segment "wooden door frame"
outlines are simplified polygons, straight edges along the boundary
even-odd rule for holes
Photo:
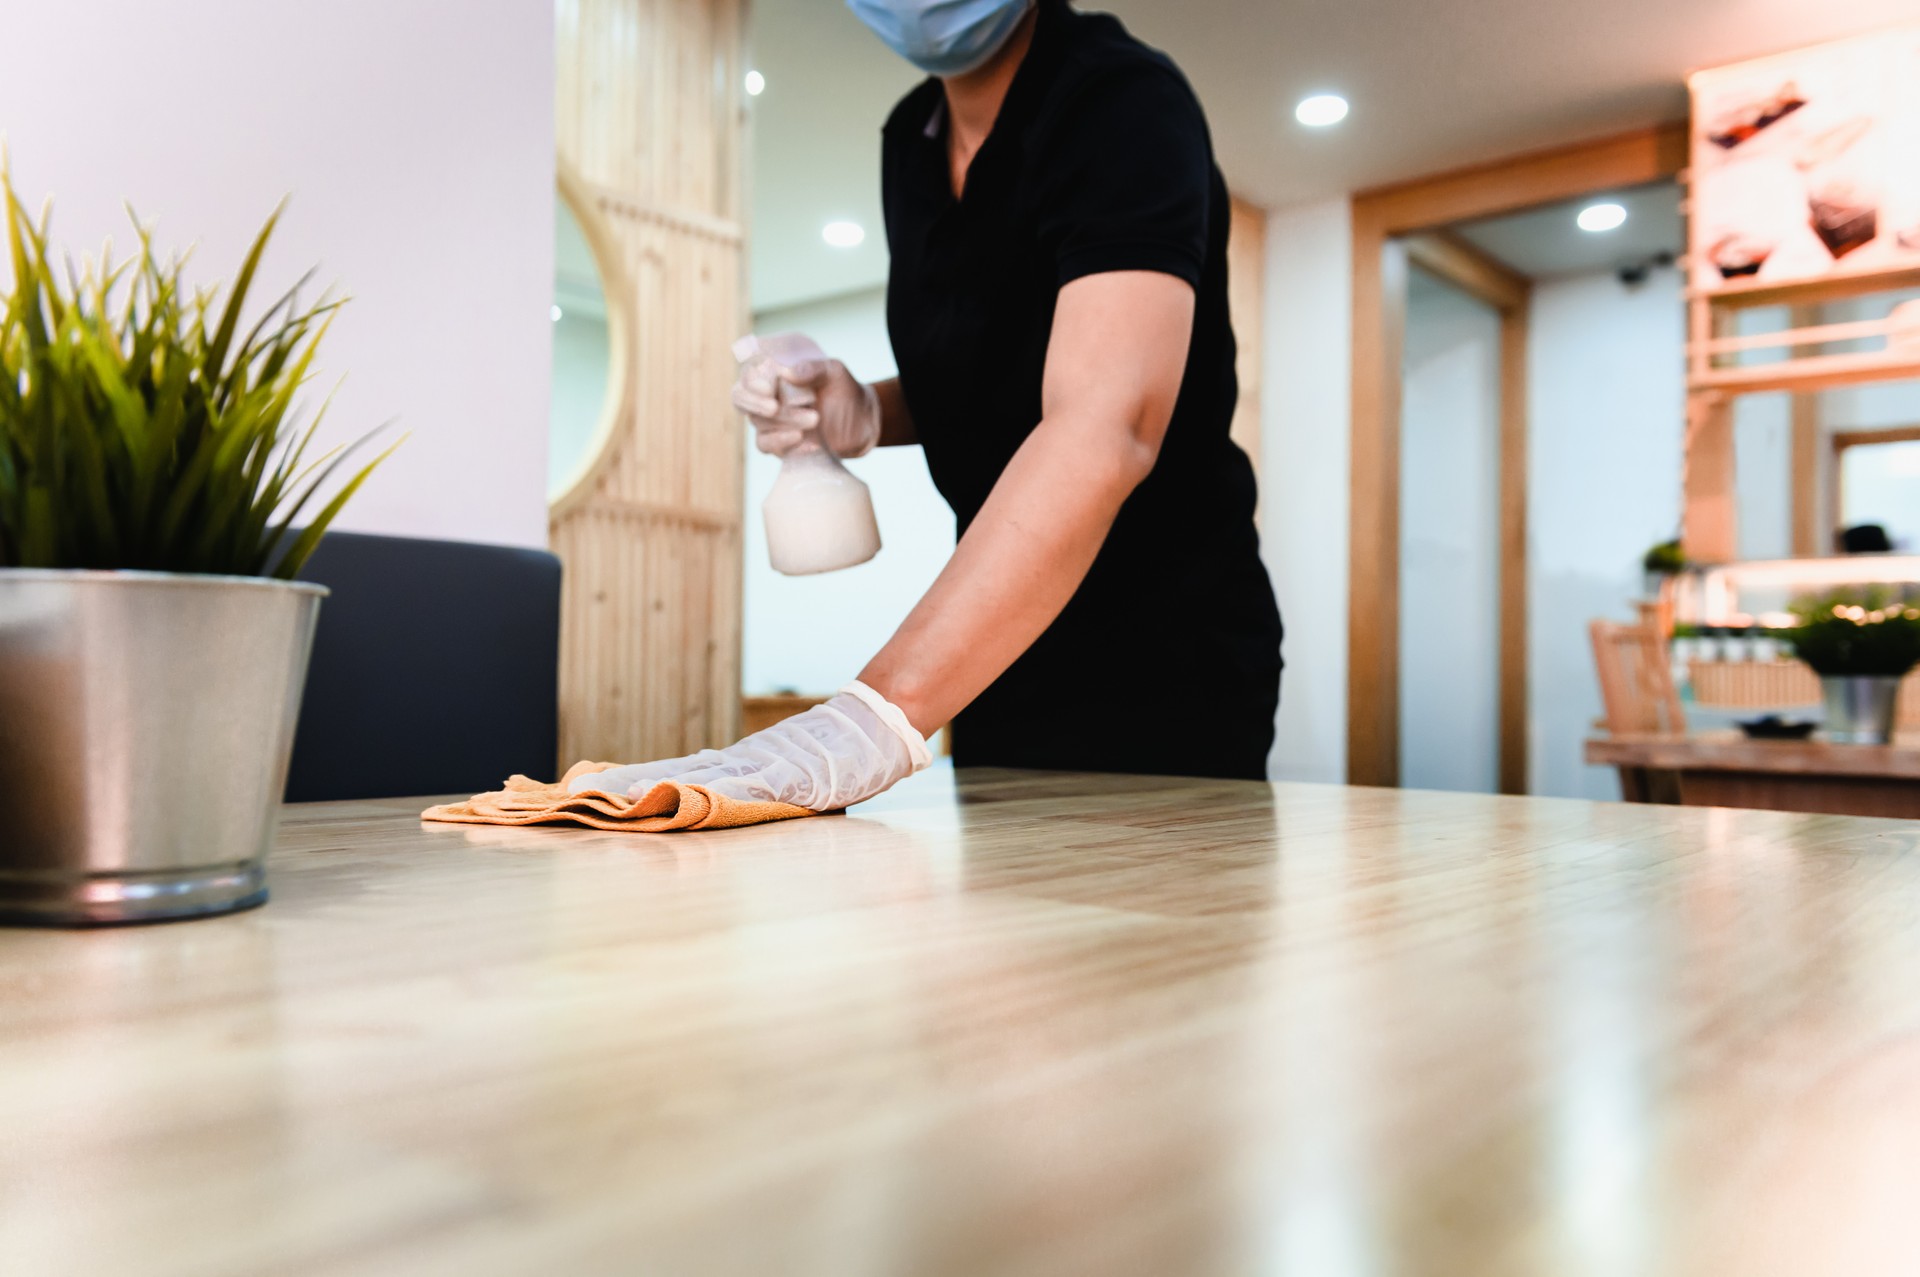
[[[1599,191],[1672,178],[1685,168],[1687,126],[1669,124],[1361,192],[1352,199],[1350,503],[1347,775],[1348,783],[1391,786],[1399,784],[1399,628],[1401,381],[1400,357],[1404,324],[1406,251],[1396,240],[1466,219],[1494,215]],[[1502,792],[1525,792],[1527,780],[1526,504],[1524,380],[1518,383],[1521,402],[1508,408],[1507,325],[1503,323],[1503,381],[1501,481],[1500,784]]]

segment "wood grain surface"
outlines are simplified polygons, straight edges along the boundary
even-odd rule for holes
[[[265,910],[213,921],[94,932],[0,931],[0,1272],[201,1277],[262,1273],[1063,1274],[1869,1274],[1910,1272],[1920,1243],[1920,825],[1858,819],[1324,787],[936,771],[849,815],[725,833],[654,837],[421,825],[418,800],[331,804],[290,810]]]
[[[1818,739],[1796,741],[1752,739],[1737,731],[1711,731],[1685,734],[1627,733],[1589,739],[1586,751],[1588,763],[1643,766],[1667,769],[1699,769],[1784,774],[1868,777],[1909,781],[1920,787],[1920,733],[1899,733],[1892,744],[1877,746],[1836,743]]]

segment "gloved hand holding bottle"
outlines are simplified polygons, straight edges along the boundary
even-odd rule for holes
[[[863,455],[880,440],[882,411],[877,391],[863,384],[803,334],[742,337],[733,347],[740,364],[732,401],[750,418],[759,450],[781,458],[781,470],[762,505],[771,565],[785,575],[807,575],[852,567],[872,559],[882,546],[869,490],[840,464],[839,457]]]
[[[755,432],[756,447],[763,452],[781,458],[808,439],[809,432],[839,459],[857,458],[871,451],[881,439],[881,408],[876,390],[855,378],[841,361],[826,356],[812,340],[799,333],[743,338],[734,348],[741,361],[732,393],[733,406],[747,416]]]

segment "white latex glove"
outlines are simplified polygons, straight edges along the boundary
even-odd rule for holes
[[[763,452],[781,457],[803,442],[811,431],[837,458],[861,457],[879,443],[882,416],[876,391],[853,376],[841,361],[825,356],[811,340],[797,333],[742,339],[757,344],[759,352],[741,363],[732,392],[732,405],[748,417],[755,431],[756,446]]]
[[[639,797],[663,779],[701,785],[726,796],[743,800],[784,802],[818,811],[838,810],[877,795],[932,762],[927,743],[902,712],[874,690],[856,680],[825,703],[747,737],[725,750],[707,750],[684,758],[627,766],[575,778],[568,791],[595,789]]]

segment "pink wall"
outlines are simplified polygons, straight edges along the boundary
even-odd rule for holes
[[[552,9],[549,0],[328,0],[325,4],[219,0],[64,0],[8,6],[0,35],[0,135],[10,145],[16,184],[29,199],[56,195],[56,240],[92,250],[109,232],[122,247],[132,240],[120,203],[131,198],[166,246],[198,243],[194,259],[200,277],[231,276],[253,231],[283,193],[293,198],[263,275],[268,285],[287,285],[311,264],[355,298],[329,336],[316,392],[349,373],[328,418],[327,437],[342,440],[391,419],[412,437],[342,516],[341,526],[362,530],[544,545],[552,231]]]

